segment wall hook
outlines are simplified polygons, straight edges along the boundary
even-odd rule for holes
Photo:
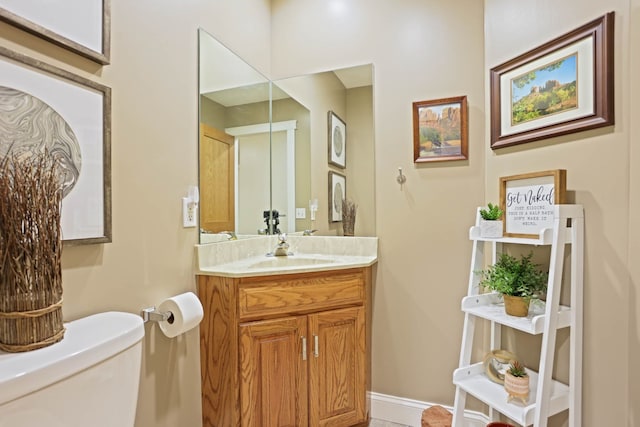
[[[403,175],[402,168],[400,167],[399,166],[398,171],[397,182],[402,185],[403,184],[406,182],[406,177],[407,176]]]

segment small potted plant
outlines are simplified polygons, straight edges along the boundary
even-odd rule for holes
[[[479,284],[485,288],[502,294],[505,302],[505,310],[507,314],[520,317],[527,317],[530,300],[538,297],[546,291],[548,274],[540,269],[538,264],[534,264],[531,260],[533,253],[531,252],[527,255],[521,255],[520,259],[505,253],[501,253],[496,263],[481,271],[481,279]]]
[[[480,236],[486,238],[499,238],[503,236],[503,222],[501,218],[503,214],[503,210],[499,206],[488,203],[487,207],[480,210],[481,219],[480,224]]]
[[[524,366],[518,360],[513,360],[510,365],[505,374],[504,387],[508,395],[507,401],[509,402],[513,399],[520,399],[524,405],[526,405],[529,397],[529,377]]]

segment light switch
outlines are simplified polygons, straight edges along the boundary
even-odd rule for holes
[[[296,219],[305,219],[306,217],[306,209],[304,208],[296,208]]]

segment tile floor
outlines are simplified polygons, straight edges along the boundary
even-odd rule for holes
[[[412,426],[407,426],[387,421],[374,419],[371,419],[369,426],[370,427],[410,427]]]

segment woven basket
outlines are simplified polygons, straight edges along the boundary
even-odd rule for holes
[[[63,339],[65,329],[63,325],[62,308],[62,298],[57,302],[36,310],[6,312],[0,311],[0,350],[7,352],[23,352],[38,349],[56,343]],[[37,301],[27,295],[23,300],[27,299],[30,301],[22,301],[32,305]]]

